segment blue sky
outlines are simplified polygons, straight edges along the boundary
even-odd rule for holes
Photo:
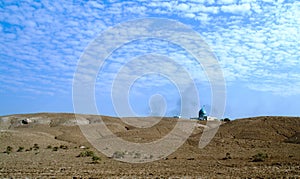
[[[73,112],[72,88],[74,74],[81,56],[90,43],[108,28],[124,22],[140,18],[155,17],[176,20],[190,27],[202,37],[212,50],[217,58],[223,73],[226,84],[226,107],[224,117],[236,118],[263,115],[277,115],[300,116],[300,2],[288,0],[220,0],[150,1],[52,1],[43,0],[39,1],[0,1],[0,115],[19,113],[48,112]],[[195,81],[199,93],[200,105],[206,105],[208,112],[211,108],[211,89],[204,72],[195,62],[189,53],[174,44],[156,39],[142,40],[127,44],[117,50],[108,58],[97,78],[95,88],[95,96],[99,113],[106,115],[116,115],[111,96],[111,85],[122,66],[138,56],[150,53],[162,54],[172,59],[187,70]],[[180,96],[174,84],[164,76],[156,75],[145,75],[137,79],[128,92],[130,104],[136,114],[142,116],[150,115],[149,102],[160,113],[163,108],[157,107],[162,103],[166,103],[165,115],[171,116],[179,114]],[[158,98],[152,103],[148,101],[154,94],[159,94],[165,98]]]

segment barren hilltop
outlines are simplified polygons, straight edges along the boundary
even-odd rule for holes
[[[234,177],[249,178],[272,178],[289,177],[300,178],[300,117],[259,117],[240,119],[228,122],[223,122],[213,140],[203,150],[197,147],[206,121],[198,121],[199,125],[185,143],[175,152],[163,159],[154,162],[138,164],[126,163],[115,160],[123,154],[108,157],[97,151],[86,139],[77,125],[74,114],[60,113],[39,113],[35,114],[12,115],[0,117],[0,178],[35,178],[39,177],[50,178],[117,178],[121,177],[126,178],[227,178]],[[180,119],[164,118],[157,124],[149,128],[138,128],[126,124],[117,118],[102,116],[103,121],[113,133],[126,140],[137,142],[147,142],[156,140],[168,134]],[[99,117],[92,115],[80,115],[83,120],[82,122],[87,124],[99,122]],[[138,120],[148,121],[147,117]]]

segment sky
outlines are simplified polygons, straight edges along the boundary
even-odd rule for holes
[[[223,117],[238,118],[257,116],[300,116],[300,2],[289,0],[226,0],[134,1],[54,1],[50,0],[30,1],[0,1],[0,115],[23,113],[48,112],[74,112],[74,79],[80,63],[89,48],[95,40],[118,25],[138,19],[154,18],[167,19],[182,24],[196,32],[214,54],[214,58],[222,71],[224,82],[225,106],[224,110],[212,104],[213,90],[204,64],[208,61],[204,56],[200,61],[180,44],[157,38],[135,39],[113,50],[111,54],[107,57],[96,75],[93,94],[98,113],[103,115],[118,116],[124,116],[131,114],[138,116],[161,115],[168,116],[181,115],[181,109],[189,108],[194,110],[189,114],[191,118],[196,116],[200,106],[204,105],[208,113],[212,111],[222,111]],[[125,36],[134,31],[130,31],[103,43],[108,46],[113,45]],[[118,102],[124,97],[133,113],[122,113],[122,103]],[[186,83],[187,77],[191,79],[197,90],[197,96],[190,92],[190,83]],[[82,109],[80,113],[90,113],[89,109]],[[188,99],[191,104],[184,103],[181,99]],[[148,69],[156,70],[162,73],[153,73]],[[100,49],[94,49],[99,53],[105,53]],[[186,72],[190,77],[180,76]],[[82,106],[90,106],[83,101]],[[185,40],[183,36],[177,38]],[[128,86],[124,87],[125,81]]]

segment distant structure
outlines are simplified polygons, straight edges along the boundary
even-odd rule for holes
[[[24,119],[20,122],[23,124],[28,124],[32,122],[32,120],[28,118]]]
[[[211,121],[215,121],[220,120],[216,117],[212,116],[208,116],[205,110],[205,106],[204,104],[200,110],[199,109],[198,117],[190,117],[190,119],[197,120],[202,120]],[[179,118],[182,116],[173,116],[173,118]]]
[[[218,118],[210,116],[207,116],[206,120],[209,121],[213,121],[218,120]]]
[[[204,108],[206,106],[202,106],[202,107],[199,111],[198,120],[207,120],[207,116],[206,112]]]

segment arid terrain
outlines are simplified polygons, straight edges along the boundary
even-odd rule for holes
[[[300,178],[300,117],[259,117],[233,120],[229,122],[223,122],[213,140],[203,149],[198,148],[198,143],[204,128],[200,126],[195,128],[192,134],[184,144],[175,152],[163,159],[148,163],[128,163],[115,160],[122,155],[108,157],[95,149],[86,139],[77,125],[74,114],[58,113],[38,113],[40,114],[13,115],[0,117],[0,178],[109,178],[285,178]],[[182,119],[164,118],[157,124],[149,128],[139,128],[130,126],[115,118],[104,116],[102,118],[112,132],[126,140],[137,142],[147,142],[156,140],[168,134],[173,128],[177,121]],[[97,122],[97,116],[89,115],[80,115],[90,123]],[[199,124],[205,125],[207,121],[198,121]]]

